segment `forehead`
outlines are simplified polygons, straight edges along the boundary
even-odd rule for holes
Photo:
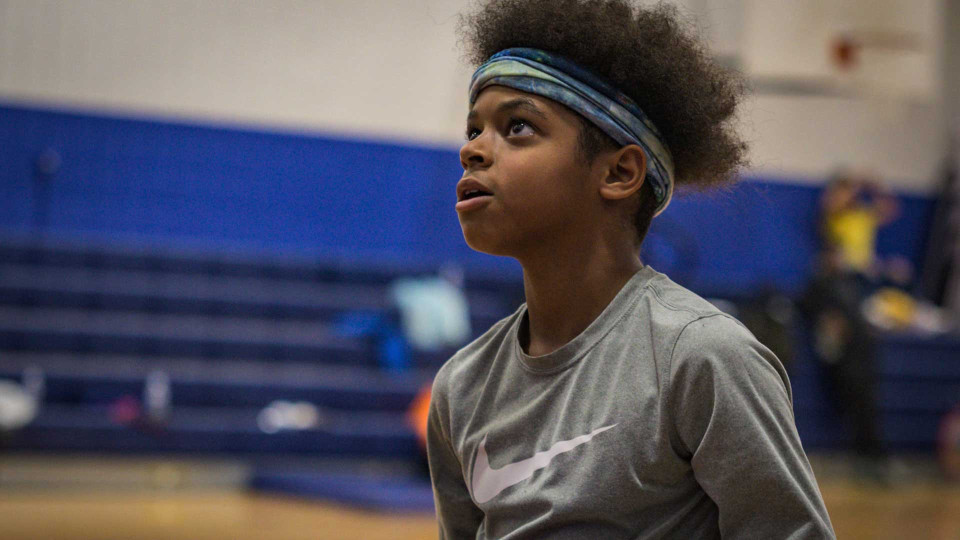
[[[541,113],[540,115],[549,119],[569,123],[574,123],[578,121],[578,115],[563,105],[547,98],[534,94],[499,85],[491,85],[480,92],[468,115],[468,120],[483,116],[516,109],[524,110],[533,114]]]

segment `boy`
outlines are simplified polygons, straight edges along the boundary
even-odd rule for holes
[[[486,253],[515,257],[523,267],[526,304],[449,359],[435,378],[428,422],[428,451],[441,538],[833,538],[832,527],[794,425],[789,382],[780,362],[735,320],[641,262],[636,255],[652,218],[667,207],[676,181],[693,187],[726,182],[743,162],[745,146],[728,125],[742,91],[737,81],[710,62],[700,46],[679,28],[674,10],[664,7],[637,9],[621,0],[491,0],[464,20],[466,41],[479,67],[471,82],[467,140],[460,153],[464,174],[457,186],[456,208],[467,245]]]

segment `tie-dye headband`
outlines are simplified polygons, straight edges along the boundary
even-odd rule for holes
[[[477,69],[472,78],[469,93],[470,104],[474,104],[481,90],[491,85],[499,85],[542,96],[565,105],[590,121],[621,145],[636,144],[642,147],[647,156],[647,176],[657,201],[656,216],[663,212],[671,200],[674,182],[674,167],[672,157],[657,129],[633,100],[595,75],[563,58],[538,49],[522,48],[510,48],[497,53]]]

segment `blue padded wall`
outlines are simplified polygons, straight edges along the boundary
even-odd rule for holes
[[[677,198],[663,215],[654,220],[645,248],[650,250],[650,258],[654,267],[701,294],[719,296],[753,294],[764,288],[770,287],[794,294],[799,293],[809,277],[818,246],[817,213],[822,188],[800,183],[771,182],[751,177],[729,190]],[[933,199],[901,195],[902,215],[896,222],[881,230],[878,240],[878,251],[885,255],[897,254],[907,257],[918,267],[922,260],[927,228],[933,209]]]
[[[298,251],[326,255],[435,258],[480,259],[480,265],[504,265],[491,258],[473,255],[461,240],[454,206],[454,186],[460,175],[459,161],[451,151],[363,141],[218,128],[0,106],[0,227],[20,231],[30,229],[38,193],[32,164],[44,149],[54,149],[62,159],[61,171],[50,181],[49,232],[109,237],[190,241]]]
[[[514,261],[475,253],[464,244],[454,209],[454,187],[461,173],[457,151],[310,135],[300,135],[134,119],[15,106],[0,106],[0,230],[22,233],[33,229],[40,187],[33,164],[44,149],[54,149],[63,161],[59,172],[48,183],[49,199],[45,229],[48,233],[116,240],[128,239],[288,250],[323,257],[370,258],[436,264],[453,258],[478,271],[518,276]],[[702,294],[737,295],[768,285],[796,293],[808,275],[815,246],[815,214],[819,189],[808,184],[775,182],[752,178],[727,192],[678,198],[652,228],[643,256],[655,267]],[[904,197],[904,216],[880,235],[880,251],[903,254],[919,263],[933,202],[928,198]]]

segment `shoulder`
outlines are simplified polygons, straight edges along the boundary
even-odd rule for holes
[[[652,297],[665,312],[673,312],[677,321],[690,321],[704,316],[724,313],[715,306],[697,294],[676,283],[664,274],[657,272],[649,281],[647,287],[650,291]]]
[[[712,389],[716,392],[736,393],[743,389],[750,388],[752,392],[768,395],[776,394],[786,399],[786,403],[792,402],[792,392],[786,371],[779,359],[765,346],[759,342],[745,326],[733,317],[724,313],[719,313],[692,320],[679,332],[671,357],[670,379],[673,387],[695,389],[698,393]]]
[[[741,322],[732,316],[722,312],[707,314],[690,321],[678,333],[672,356],[676,362],[690,357],[709,358],[719,358],[741,357],[747,352],[763,346]]]
[[[710,431],[728,435],[756,425],[771,425],[783,422],[793,423],[792,391],[788,376],[782,364],[770,350],[759,342],[739,321],[724,312],[701,317],[686,324],[678,335],[671,357],[667,378],[667,399],[670,404],[677,432],[686,450],[694,452]]]
[[[657,332],[662,334],[661,351],[669,360],[669,372],[674,376],[706,375],[711,377],[746,376],[749,371],[760,371],[773,375],[787,385],[786,374],[780,362],[770,350],[759,342],[751,332],[736,318],[722,311],[698,295],[673,282],[662,274],[650,281],[649,317]]]
[[[725,319],[735,324],[740,323],[697,294],[674,282],[664,274],[656,272],[647,283],[634,314],[636,321],[644,321],[651,326],[651,333],[660,336],[664,346],[668,346],[667,354],[671,353],[677,340],[687,327],[697,321],[717,319]]]

